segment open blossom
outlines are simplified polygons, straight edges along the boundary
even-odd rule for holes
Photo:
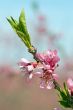
[[[69,90],[70,93],[73,97],[73,80],[70,78],[68,78],[67,83]]]
[[[41,74],[41,78],[40,76],[41,80],[40,87],[43,88],[51,89],[54,85],[53,84],[53,79],[57,80],[58,78],[58,77],[54,72],[55,69],[59,60],[60,60],[58,56],[57,57],[57,52],[55,49],[54,51],[48,50],[48,51],[44,53],[46,54],[42,54],[38,53],[37,52],[36,57],[42,62],[43,68],[42,67],[43,72]]]
[[[29,61],[23,58],[22,58],[20,62],[18,64],[20,68],[24,74],[25,75],[30,79],[32,79],[33,75],[33,71],[34,69],[37,65],[37,64],[33,62],[29,62]]]
[[[36,56],[40,61],[46,65],[50,66],[49,67],[49,69],[53,70],[60,59],[57,55],[57,51],[55,50],[53,51],[50,50],[46,51],[46,52],[41,54],[39,53],[36,54]]]

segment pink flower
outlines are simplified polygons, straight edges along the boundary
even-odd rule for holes
[[[57,55],[57,51],[55,49],[54,51],[48,50],[45,55],[45,62],[44,60],[45,64],[50,65],[51,68],[55,67],[55,66],[58,62],[60,60],[58,56]]]
[[[25,75],[28,76],[29,79],[32,79],[33,75],[36,75],[41,79],[40,88],[52,89],[50,88],[54,87],[53,80],[57,80],[58,78],[58,77],[54,72],[55,69],[59,60],[60,60],[58,56],[57,55],[57,51],[55,50],[53,51],[49,50],[44,53],[40,53],[42,54],[39,53],[36,53],[35,57],[40,61],[39,63],[35,62],[30,62],[27,60],[23,58],[21,60],[19,63],[19,65]]]
[[[23,58],[22,58],[18,64],[20,68],[24,74],[26,76],[30,79],[32,79],[33,75],[33,71],[36,65],[36,63],[30,62],[27,60]]]
[[[36,53],[36,57],[41,61],[44,62],[45,59],[44,54],[40,53]]]
[[[42,62],[43,68],[42,67],[43,73],[42,71],[40,75],[42,76],[40,77],[41,79],[40,87],[43,88],[51,89],[54,85],[53,84],[53,79],[57,80],[58,78],[58,77],[54,72],[55,69],[59,60],[60,60],[58,56],[57,55],[57,51],[55,50],[53,51],[49,50],[43,54],[38,53],[37,52],[36,57]]]
[[[73,80],[70,78],[68,78],[67,83],[69,90],[71,95],[73,95]]]
[[[48,66],[52,69],[54,69],[56,65],[60,59],[57,55],[57,51],[55,49],[54,51],[48,50],[48,51],[44,53],[46,54],[43,54],[37,53],[36,56],[40,61],[46,65],[50,65]]]

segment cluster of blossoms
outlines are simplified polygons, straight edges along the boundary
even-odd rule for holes
[[[36,53],[35,56],[38,60],[38,62],[30,62],[27,60],[26,59],[22,58],[20,62],[18,63],[22,71],[25,75],[26,76],[28,77],[26,78],[32,79],[33,76],[36,75],[41,79],[40,84],[40,88],[44,88],[51,89],[53,86],[54,88],[53,81],[53,80],[57,80],[58,76],[54,73],[55,68],[58,66],[58,61],[60,60],[58,56],[57,55],[57,51],[55,50],[53,51],[49,50],[44,53]]]

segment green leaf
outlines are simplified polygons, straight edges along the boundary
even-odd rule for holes
[[[60,97],[64,100],[68,99],[67,98],[67,96],[64,91],[60,91]]]
[[[64,101],[59,101],[59,102],[62,106],[66,108],[70,108],[70,106],[68,102]]]
[[[19,18],[19,25],[21,29],[27,36],[26,36],[29,42],[32,43],[30,41],[30,37],[28,31],[27,30],[26,21],[24,13],[24,10],[22,10]]]
[[[10,24],[14,30],[14,31],[18,30],[18,23],[11,17],[9,18],[7,18],[7,20]]]
[[[31,48],[32,47],[30,39],[30,36],[27,29],[25,17],[24,12],[22,9],[20,16],[19,17],[19,21],[16,21],[12,16],[9,18],[7,18],[7,20],[10,24],[14,30],[24,43],[28,48]]]
[[[17,26],[18,24],[18,23],[11,15],[11,19]]]
[[[73,108],[73,98],[69,93],[68,89],[65,83],[63,83],[64,89],[60,89],[59,93],[60,91],[59,95],[60,99],[60,101],[59,101],[62,106],[66,108]]]
[[[8,17],[7,20],[11,25],[14,30],[16,27],[15,23],[10,19]]]
[[[18,35],[22,40],[29,49],[31,46],[27,39],[26,38],[25,34],[20,31],[16,31]]]
[[[67,87],[65,83],[66,82],[63,83],[64,89],[64,90],[67,96],[70,97],[70,95]]]

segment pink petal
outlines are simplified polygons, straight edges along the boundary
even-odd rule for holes
[[[61,60],[60,59],[58,56],[57,57],[56,55],[53,59],[53,62],[56,63]]]
[[[36,76],[41,77],[43,73],[43,69],[42,68],[44,67],[40,66],[42,67],[38,67],[33,70],[35,71],[33,71]]]
[[[28,63],[30,63],[27,59],[23,58],[21,58],[21,62]]]
[[[24,66],[25,66],[29,63],[30,63],[27,59],[21,58],[20,63],[19,61],[19,65]]]
[[[35,72],[36,75],[41,75],[43,73],[39,72]]]
[[[30,74],[29,77],[29,79],[32,79],[33,75],[34,74]]]
[[[42,85],[40,85],[40,88],[44,89],[45,87]]]
[[[45,81],[43,81],[45,80],[41,81],[40,86],[40,88],[43,88],[41,89],[45,88]]]
[[[44,54],[37,53],[36,56],[36,57],[42,61],[44,60]]]
[[[57,50],[55,50],[53,51],[54,55],[57,55]]]
[[[53,82],[49,82],[46,87],[48,89],[52,89],[53,87]]]
[[[48,70],[50,69],[50,65],[43,64],[44,68]]]
[[[62,109],[56,108],[52,109],[55,110],[60,110]]]
[[[46,55],[50,56],[52,51],[51,50],[47,50],[49,51],[46,51]]]
[[[33,70],[34,68],[32,65],[28,65],[27,67],[29,72]]]
[[[73,80],[70,78],[68,78],[67,83],[68,87],[71,89],[73,89]]]
[[[52,74],[53,78],[56,80],[58,80],[58,75],[56,74]]]

